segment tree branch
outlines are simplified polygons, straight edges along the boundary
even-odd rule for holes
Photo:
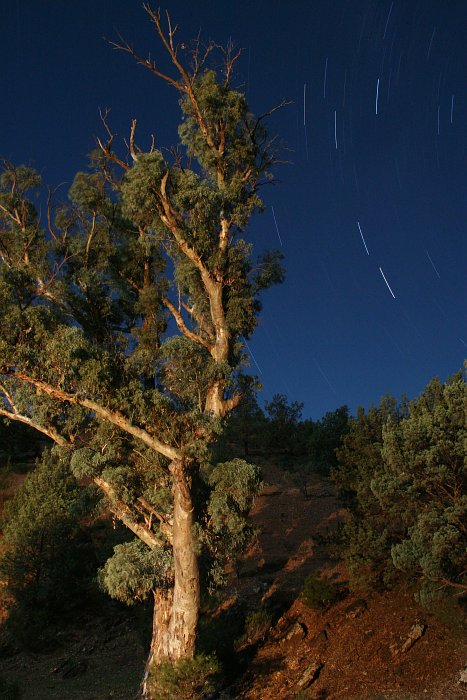
[[[209,294],[210,290],[215,282],[199,255],[186,241],[180,229],[176,218],[176,214],[172,208],[167,195],[166,190],[169,171],[167,171],[162,178],[160,187],[161,195],[161,202],[163,211],[160,212],[160,217],[163,222],[171,232],[180,250],[196,267],[199,271],[204,284]]]
[[[158,33],[174,64],[181,76],[183,81],[183,85],[167,76],[159,75],[166,80],[177,87],[177,89],[187,94],[193,107],[194,112],[201,131],[209,147],[216,151],[216,146],[210,135],[205,121],[201,113],[200,108],[193,90],[193,85],[194,79],[191,79],[179,59],[178,60],[177,49],[173,45],[173,32],[171,26],[169,13],[167,11],[167,16],[169,31],[169,37],[168,39],[161,25],[160,12],[153,11],[147,3],[143,3],[143,7],[148,14],[155,25]]]
[[[180,313],[170,301],[167,297],[163,297],[163,302],[172,314],[180,331],[183,335],[199,345],[205,348],[211,353],[212,348],[212,344],[208,341],[189,329],[186,325],[184,319]]]
[[[167,445],[151,435],[146,431],[134,425],[119,412],[104,407],[92,400],[85,398],[78,393],[71,393],[63,391],[41,380],[35,378],[11,367],[0,366],[0,374],[4,374],[34,386],[38,393],[42,392],[62,402],[66,402],[84,407],[95,413],[97,417],[110,423],[139,439],[150,448],[172,460],[181,458],[178,450],[169,445]]]
[[[54,428],[42,426],[34,421],[32,419],[17,412],[13,412],[0,408],[0,415],[1,415],[11,420],[17,421],[27,425],[50,438],[57,444],[62,447],[71,448],[71,443],[58,433]]]
[[[104,111],[99,110],[100,117],[103,124],[107,132],[109,137],[107,143],[103,144],[99,138],[100,137],[96,137],[97,142],[101,150],[106,157],[111,160],[117,164],[125,170],[129,170],[130,166],[119,158],[112,150],[112,146],[114,138],[114,135],[111,131],[109,126],[107,122],[107,117],[109,110]]]
[[[164,545],[164,542],[153,533],[151,529],[138,523],[133,514],[129,506],[116,497],[115,493],[111,485],[106,481],[100,477],[94,477],[93,481],[106,496],[110,502],[110,509],[115,516],[143,542],[153,549]],[[61,447],[72,449],[72,443],[58,433],[54,428],[42,426],[26,416],[0,408],[0,415],[12,420],[20,422],[27,425],[50,438]],[[139,500],[146,509],[156,516],[160,524],[160,530],[170,543],[172,540],[172,528],[170,522],[158,514],[145,499],[139,498]]]
[[[106,481],[100,477],[94,477],[93,481],[106,495],[110,502],[110,508],[114,515],[143,542],[152,549],[163,546],[166,543],[147,527],[137,522],[129,506],[116,497],[115,493],[111,485]],[[172,530],[169,524],[166,522],[164,526],[161,525],[161,530],[170,542],[172,538]]]

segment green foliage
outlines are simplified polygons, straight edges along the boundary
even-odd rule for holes
[[[322,577],[319,571],[307,576],[304,582],[300,598],[306,606],[315,609],[326,609],[336,601],[339,595],[339,586],[335,583]]]
[[[366,519],[350,510],[339,530],[339,535],[343,544],[343,555],[347,565],[351,584],[355,588],[363,590],[370,590],[382,583],[390,581],[392,566],[388,542],[389,534],[382,524],[377,528],[372,519]]]
[[[183,659],[173,663],[154,664],[150,669],[147,685],[152,700],[200,700],[214,692],[219,680],[220,672],[220,667],[215,657],[198,654],[192,659]]]
[[[137,539],[115,546],[113,556],[107,560],[106,564],[99,572],[99,580],[103,588],[111,597],[129,605],[146,600],[154,589],[165,587],[171,584],[173,562],[171,552],[166,549],[160,549],[152,550]]]
[[[263,609],[259,609],[248,614],[245,619],[244,628],[244,633],[238,642],[238,644],[246,643],[251,644],[256,644],[263,640],[271,628],[272,624],[272,617],[270,613]]]
[[[467,403],[466,383],[460,373],[443,384],[437,379],[431,381],[418,399],[397,408],[394,401],[384,400],[379,409],[372,408],[367,416],[361,410],[356,420],[352,422],[339,453],[339,465],[334,471],[334,477],[350,510],[343,532],[346,544],[344,552],[355,583],[392,580],[397,572],[422,584],[419,595],[420,599],[429,601],[431,588],[441,588],[445,590],[467,590],[465,574],[467,567],[465,522],[467,517],[467,465],[465,448],[467,437],[466,411]]]
[[[225,564],[242,554],[254,536],[254,532],[247,518],[254,499],[262,488],[261,470],[256,466],[237,458],[228,462],[217,464],[208,475],[207,480],[210,490],[204,517],[205,523],[204,528],[199,531],[199,541],[205,546],[205,555],[209,563],[211,584],[215,586],[222,585],[225,580]]]
[[[78,487],[70,474],[67,462],[59,453],[46,451],[34,472],[30,473],[16,495],[6,503],[3,519],[3,543],[5,550],[0,560],[0,576],[6,583],[5,594],[13,599],[13,607],[10,612],[9,623],[17,635],[27,642],[42,628],[45,619],[57,616],[68,606],[79,602],[79,595],[90,582],[92,575],[92,551],[80,525],[80,519],[89,509],[92,504],[84,489]]]
[[[372,406],[366,414],[362,407],[358,409],[356,418],[352,418],[349,423],[349,429],[337,451],[338,465],[332,472],[332,476],[338,488],[341,500],[348,509],[348,516],[341,529],[343,548],[342,553],[348,564],[352,587],[365,588],[380,584],[392,568],[390,553],[391,540],[390,529],[398,524],[387,518],[386,513],[375,498],[372,488],[376,474],[383,474],[385,469],[382,453],[383,427],[388,418],[398,421],[402,412],[394,398],[386,396],[381,399],[379,408]]]
[[[208,387],[215,381],[219,379],[228,380],[231,370],[227,363],[223,364],[214,362],[207,350],[201,347],[187,338],[175,336],[164,342],[160,351],[162,362],[161,374],[164,379],[165,386],[188,410],[195,409],[202,412]]]

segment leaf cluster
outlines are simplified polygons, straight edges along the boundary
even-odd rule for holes
[[[155,588],[166,588],[171,584],[173,563],[172,554],[169,549],[150,549],[139,540],[135,539],[115,546],[113,556],[108,559],[105,565],[99,572],[99,581],[101,586],[111,597],[129,605],[146,600]]]
[[[214,656],[207,656],[203,654],[198,654],[192,659],[186,658],[173,663],[154,664],[150,670],[147,684],[153,700],[200,700],[211,695],[215,690],[219,682],[220,672],[220,665]]]
[[[235,560],[245,549],[252,540],[254,532],[247,518],[255,497],[260,492],[262,485],[260,469],[244,460],[237,458],[226,462],[217,464],[206,477],[208,490],[201,520],[203,524],[199,531],[198,537],[204,552],[204,559],[208,568],[211,585],[215,587],[223,584],[225,579],[225,564],[229,561]]]

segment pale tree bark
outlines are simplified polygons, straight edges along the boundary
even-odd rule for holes
[[[200,590],[198,560],[194,535],[194,507],[192,495],[192,477],[187,473],[185,465],[180,461],[174,461],[170,467],[174,481],[173,545],[174,559],[174,589],[171,628],[173,638],[171,656],[172,660],[194,655],[200,600]]]
[[[142,687],[142,698],[150,700],[150,679],[151,668],[163,662],[175,662],[183,658],[192,658],[195,653],[196,638],[200,603],[200,589],[198,559],[194,534],[194,508],[192,496],[192,477],[189,473],[187,465],[182,460],[174,460],[169,467],[173,478],[173,492],[174,506],[172,530],[174,569],[174,583],[172,589],[160,589],[154,592],[154,608],[151,646]]]

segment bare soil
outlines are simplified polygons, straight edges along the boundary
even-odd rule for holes
[[[260,579],[264,593],[256,603],[276,608],[282,603],[285,610],[257,651],[237,689],[236,696],[242,700],[287,700],[298,697],[319,699],[368,700],[429,698],[433,700],[459,700],[467,698],[467,685],[458,683],[460,673],[467,661],[466,629],[458,617],[448,626],[416,605],[412,594],[402,589],[362,597],[348,592],[345,586],[346,573],[342,563],[332,561],[324,543],[335,529],[344,512],[339,510],[330,481],[316,477],[308,485],[309,499],[291,485],[276,467],[265,469],[269,485],[257,501],[252,518],[260,533],[257,546],[243,564],[247,573],[257,562],[258,568],[252,580]],[[319,569],[332,580],[341,582],[344,597],[324,612],[310,610],[298,599],[305,576]],[[401,651],[417,623],[424,632],[407,651]],[[314,666],[317,670],[314,681],[305,687],[300,685],[304,672]],[[259,586],[249,583],[252,599]]]
[[[325,543],[342,516],[331,485],[327,480],[316,477],[309,483],[308,498],[276,467],[264,467],[267,486],[256,502],[251,518],[258,530],[258,542],[238,565],[239,576],[233,573],[223,607],[235,606],[239,600],[251,611],[263,608],[272,614],[273,625],[262,642],[246,650],[246,663],[220,697],[244,700],[288,700],[294,698],[369,700],[428,698],[432,700],[459,700],[467,698],[467,685],[458,683],[459,675],[467,661],[467,643],[458,618],[448,626],[416,605],[411,593],[401,590],[361,596],[346,592],[346,573],[342,564],[331,559]],[[20,684],[23,700],[130,700],[135,697],[143,673],[147,642],[141,620],[131,610],[115,605],[100,610],[90,607],[74,613],[58,630],[53,645],[38,652],[26,651],[12,644],[0,647],[0,677],[15,679]],[[299,600],[305,576],[318,569],[341,586],[342,598],[325,612],[312,611]],[[407,651],[401,651],[417,623],[424,632]],[[314,680],[308,684],[301,682],[307,668]]]

